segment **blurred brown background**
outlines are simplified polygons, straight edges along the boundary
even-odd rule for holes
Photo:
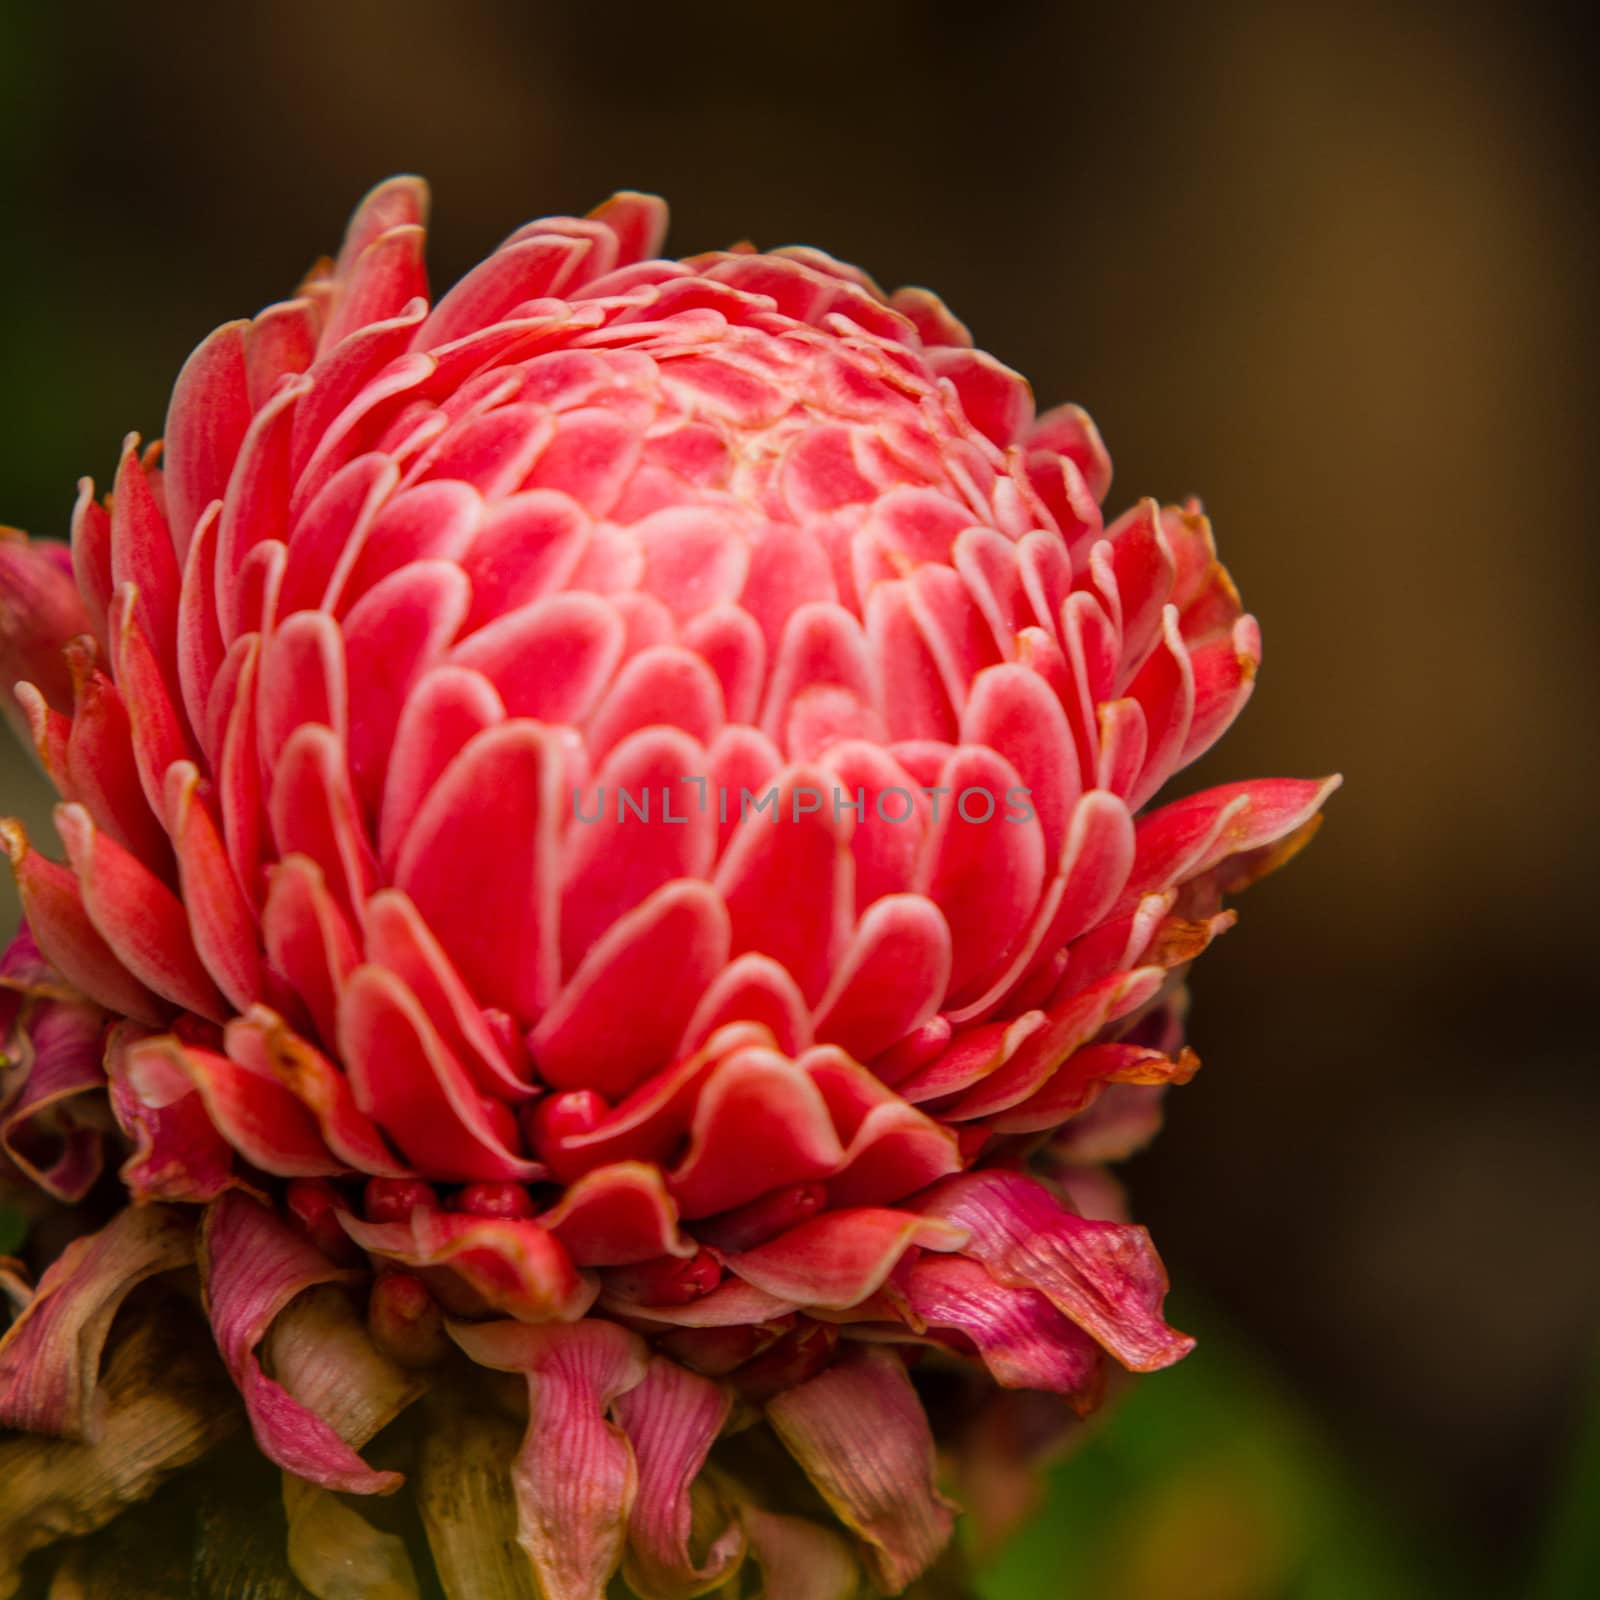
[[[1231,568],[1266,630],[1266,665],[1256,701],[1202,778],[1344,770],[1348,781],[1313,852],[1246,900],[1244,924],[1200,968],[1194,1038],[1209,1068],[1173,1102],[1167,1136],[1128,1173],[1186,1304],[1215,1309],[1309,1402],[1383,1506],[1490,1575],[1516,1571],[1559,1467],[1600,1307],[1593,1225],[1600,1212],[1591,1036],[1596,538],[1591,525],[1595,131],[1576,10],[1252,5],[1142,10],[1016,4],[578,7],[496,1],[214,5],[0,10],[0,517],[38,533],[64,534],[78,474],[108,475],[123,431],[159,432],[169,381],[200,334],[287,291],[375,178],[419,170],[435,184],[434,281],[443,285],[525,218],[587,207],[622,185],[668,194],[677,253],[734,240],[817,243],[894,283],[927,282],[1048,402],[1077,398],[1095,413],[1118,465],[1112,500],[1203,493]],[[6,755],[0,802],[44,827],[43,784]]]

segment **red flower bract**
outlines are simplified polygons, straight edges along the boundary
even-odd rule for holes
[[[663,205],[624,193],[588,217],[530,223],[431,307],[422,267],[423,186],[405,178],[376,189],[298,298],[212,334],[181,372],[160,450],[129,439],[107,502],[84,487],[72,527],[71,571],[42,545],[0,544],[0,651],[39,756],[60,792],[61,864],[5,829],[28,925],[6,960],[21,1071],[6,1069],[0,1140],[14,1165],[68,1202],[96,1182],[102,1137],[85,1108],[104,1091],[126,1144],[127,1241],[62,1256],[0,1348],[0,1421],[70,1431],[115,1306],[140,1277],[172,1266],[174,1204],[207,1207],[195,1245],[217,1341],[268,1456],[323,1489],[386,1491],[396,1481],[258,1356],[275,1318],[311,1285],[381,1274],[370,1326],[389,1358],[437,1361],[440,1316],[474,1362],[529,1375],[531,1426],[515,1474],[522,1537],[549,1600],[595,1600],[620,1562],[642,1595],[697,1594],[784,1540],[754,1508],[708,1549],[690,1545],[690,1495],[719,1432],[761,1406],[890,1593],[928,1566],[950,1531],[925,1417],[895,1347],[913,1345],[1090,1407],[1104,1356],[1147,1371],[1189,1348],[1160,1315],[1166,1279],[1143,1231],[1109,1216],[1092,1168],[1149,1132],[1151,1099],[1197,1066],[1177,1036],[1181,970],[1231,918],[1220,902],[1306,836],[1328,783],[1240,783],[1141,811],[1169,776],[1216,740],[1249,696],[1260,648],[1198,509],[1142,504],[1103,526],[1110,462],[1090,421],[1073,406],[1036,415],[1029,390],[923,290],[884,295],[861,273],[809,248],[659,260]]]

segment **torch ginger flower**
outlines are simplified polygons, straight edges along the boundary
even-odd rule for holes
[[[119,1312],[156,1332],[189,1268],[258,1449],[284,1472],[290,1563],[313,1594],[339,1593],[338,1565],[366,1563],[371,1593],[417,1594],[417,1563],[433,1562],[446,1591],[598,1600],[616,1571],[646,1600],[724,1591],[744,1563],[771,1599],[901,1592],[938,1558],[953,1529],[919,1385],[925,1372],[957,1372],[978,1411],[1009,1388],[1092,1409],[1109,1361],[1148,1372],[1191,1346],[1161,1315],[1166,1277],[1145,1232],[1111,1214],[1095,1166],[1145,1137],[1160,1088],[1195,1071],[1177,1027],[1184,968],[1232,918],[1221,902],[1308,837],[1331,782],[1240,782],[1149,809],[1164,782],[1218,739],[1250,694],[1260,647],[1199,510],[1144,503],[1104,524],[1110,460],[1080,409],[1048,410],[926,290],[885,295],[862,273],[810,248],[660,259],[665,207],[628,192],[588,216],[529,223],[434,305],[422,269],[424,186],[401,178],[378,187],[295,299],[215,331],[179,375],[160,447],[128,439],[108,498],[82,487],[70,547],[0,542],[0,669],[54,786],[61,851],[3,824],[26,924],[6,956],[0,1170],[69,1206],[91,1195],[110,1151],[129,1205],[48,1263],[0,1347],[0,1424],[75,1439],[91,1466],[125,1413],[107,1335]],[[106,1522],[119,1505],[90,1497],[70,1524],[36,1519],[42,1444],[21,1438],[0,1503],[0,1595],[33,1545]],[[729,1462],[759,1436],[821,1496],[799,1519]],[[427,1550],[333,1496],[393,1494],[409,1474]],[[215,1444],[199,1421],[134,1472],[125,1500]],[[402,1470],[360,1452],[395,1417],[412,1424]],[[523,1435],[489,1462],[509,1406]]]

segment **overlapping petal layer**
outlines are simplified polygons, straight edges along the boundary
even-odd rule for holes
[[[212,334],[179,376],[160,448],[126,443],[110,498],[80,495],[69,553],[10,539],[0,551],[0,664],[20,679],[13,706],[59,793],[60,862],[5,825],[28,928],[8,956],[0,1143],[11,1163],[65,1201],[95,1184],[106,1136],[120,1131],[133,1198],[210,1205],[199,1251],[218,1340],[267,1454],[327,1490],[393,1489],[320,1412],[265,1371],[256,1349],[307,1286],[378,1274],[372,1333],[397,1358],[442,1354],[435,1304],[473,1360],[529,1374],[531,1431],[515,1467],[523,1543],[547,1595],[594,1600],[620,1562],[645,1595],[702,1593],[750,1551],[768,1571],[807,1541],[760,1506],[735,1507],[698,1543],[693,1505],[714,1439],[758,1405],[861,1545],[872,1581],[894,1592],[933,1560],[950,1526],[897,1344],[1092,1405],[1106,1354],[1144,1371],[1188,1349],[1160,1315],[1166,1278],[1142,1230],[1087,1218],[1027,1161],[1054,1138],[1060,1164],[1098,1156],[1073,1119],[1194,1073],[1173,1022],[1184,968],[1232,919],[1220,901],[1307,838],[1331,784],[1282,779],[1228,786],[1147,810],[1165,780],[1215,742],[1249,696],[1261,649],[1196,505],[1101,515],[1111,465],[1092,423],[1074,406],[1048,412],[924,290],[886,296],[858,271],[810,249],[658,260],[665,208],[624,193],[587,218],[530,223],[433,305],[420,261],[425,191],[406,178],[376,189],[297,298]],[[37,1339],[66,1291],[41,1292],[0,1362],[49,1364],[69,1396],[105,1332]],[[869,1399],[883,1413],[882,1460],[848,1460]],[[580,1482],[550,1452],[557,1425],[587,1462]]]

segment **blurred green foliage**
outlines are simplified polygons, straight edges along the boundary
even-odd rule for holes
[[[1408,1600],[1483,1593],[1454,1569],[1441,1550],[1420,1547],[1414,1526],[1401,1532],[1334,1453],[1318,1424],[1230,1334],[1213,1328],[1190,1358],[1168,1372],[1140,1381],[1071,1455],[1050,1471],[1047,1501],[1031,1522],[978,1577],[981,1600]]]
[[[19,1247],[24,1237],[26,1229],[26,1222],[22,1213],[15,1208],[0,1202],[0,1255],[13,1254]]]
[[[1538,1580],[1533,1592],[1541,1600],[1590,1600],[1600,1593],[1600,1357],[1592,1366],[1587,1403],[1566,1476],[1564,1492],[1555,1501]]]

